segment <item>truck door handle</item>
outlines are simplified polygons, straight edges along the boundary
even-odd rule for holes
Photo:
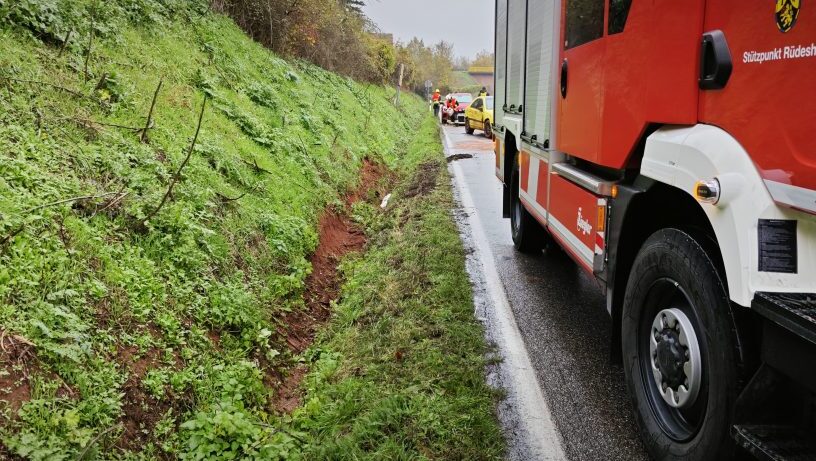
[[[731,55],[724,33],[720,30],[713,30],[703,34],[701,48],[699,87],[703,90],[710,90],[721,89],[725,87],[730,77],[733,67]]]
[[[568,67],[568,63],[567,59],[564,59],[561,66],[560,81],[560,90],[562,98],[565,98],[567,93],[567,89]]]

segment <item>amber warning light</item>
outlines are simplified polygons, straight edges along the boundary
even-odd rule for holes
[[[716,204],[719,200],[720,196],[720,185],[717,179],[712,179],[705,181],[702,180],[695,183],[693,194],[698,201],[704,203]]]

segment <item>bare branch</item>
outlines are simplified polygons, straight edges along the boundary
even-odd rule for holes
[[[108,73],[104,72],[96,85],[94,89],[94,91],[98,91],[104,88],[107,82],[108,78]]]
[[[91,127],[91,125],[97,125],[124,129],[137,132],[143,129],[140,127],[135,127],[117,124],[97,121],[94,120],[76,117],[65,117],[61,120],[70,120],[82,123],[87,127]]]
[[[235,201],[239,200],[245,196],[256,191],[261,184],[265,183],[265,181],[258,181],[252,188],[244,192],[238,196],[234,198],[229,197],[219,193],[219,195],[224,203],[228,202]]]
[[[110,426],[110,427],[101,432],[97,435],[85,446],[83,450],[76,459],[78,461],[82,461],[88,453],[91,447],[92,447],[97,443],[99,439],[112,430],[121,426],[117,425]]]
[[[157,99],[158,95],[163,83],[163,79],[160,79],[153,96],[152,102],[149,111],[147,118],[146,124],[141,133],[140,140],[141,142],[146,143],[148,142],[148,130],[150,129],[152,122],[152,117],[154,109]]]
[[[21,224],[21,225],[16,228],[11,232],[1,239],[0,240],[0,246],[3,246],[17,235],[24,229],[24,225]]]
[[[147,223],[151,219],[158,213],[165,204],[171,194],[176,183],[180,177],[182,171],[191,157],[199,134],[208,97],[205,93],[195,133],[189,149],[185,158],[172,178],[168,188],[159,204],[154,211],[149,214],[144,220],[143,223]]]
[[[77,201],[90,200],[104,197],[116,194],[116,192],[108,192],[100,194],[73,197],[52,202],[40,205],[29,209],[24,211],[23,214],[28,214],[38,210],[58,205]]]
[[[84,64],[84,74],[86,83],[90,78],[88,66],[92,51],[94,35],[95,35],[95,30],[92,25],[90,32],[87,52],[86,53]]]
[[[70,29],[72,30],[69,30],[61,46],[58,55],[58,59],[62,55],[70,39],[74,29]]]
[[[86,98],[87,96],[75,90],[71,89],[51,83],[36,80],[20,79],[14,78],[7,76],[0,76],[3,79],[9,81],[21,83],[34,84],[42,85],[51,87],[62,91],[70,94],[79,98]]]

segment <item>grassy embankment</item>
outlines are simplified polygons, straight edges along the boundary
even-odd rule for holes
[[[435,120],[429,117],[399,162],[413,176],[397,187],[388,213],[379,213],[362,204],[359,215],[371,238],[369,249],[361,258],[349,260],[342,266],[347,278],[333,321],[311,351],[320,356],[306,381],[308,390],[303,408],[295,412],[293,426],[309,434],[308,457],[315,459],[361,459],[368,452],[375,459],[500,459],[504,444],[493,412],[495,395],[484,382],[484,343],[481,327],[474,318],[470,284],[464,268],[464,251],[450,212],[453,202]]]
[[[92,43],[92,53],[74,43],[63,50],[34,38],[23,28],[0,21],[0,379],[0,457],[13,454],[32,459],[89,459],[341,457],[364,453],[443,458],[497,457],[500,447],[490,393],[483,382],[481,332],[472,317],[461,246],[447,210],[451,199],[443,186],[428,194],[395,194],[395,204],[386,213],[362,200],[352,210],[371,238],[367,254],[343,264],[346,282],[336,317],[314,347],[302,354],[292,354],[287,344],[286,315],[304,308],[304,287],[311,268],[308,256],[316,249],[318,217],[327,208],[343,209],[343,197],[355,186],[364,157],[395,170],[394,181],[410,177],[427,158],[434,158],[419,173],[439,181],[441,156],[431,120],[417,133],[425,105],[407,96],[400,112],[389,103],[394,90],[362,85],[309,65],[281,60],[247,39],[228,19],[217,16],[156,16],[134,26],[131,16],[112,17],[94,39],[78,36],[75,43]],[[273,406],[275,387],[297,363],[309,364],[304,407],[284,416]],[[194,152],[184,164],[205,94],[209,99]],[[132,128],[144,127],[158,81],[162,80],[145,143]]]

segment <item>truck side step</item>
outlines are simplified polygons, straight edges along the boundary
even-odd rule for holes
[[[816,435],[794,427],[766,425],[734,425],[731,430],[731,434],[739,446],[745,449],[759,461],[808,461],[816,460]]]
[[[779,293],[757,292],[751,306],[756,312],[798,336],[816,345],[816,293]]]

